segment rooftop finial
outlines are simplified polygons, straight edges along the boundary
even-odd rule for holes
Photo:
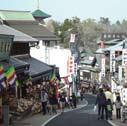
[[[39,5],[40,1],[38,0],[37,1],[37,9],[39,9]]]

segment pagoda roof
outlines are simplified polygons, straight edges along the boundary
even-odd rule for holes
[[[33,16],[35,17],[44,18],[42,19],[47,18],[51,17],[51,15],[47,14],[39,9],[38,9],[33,12],[32,13]]]
[[[2,20],[11,21],[34,21],[35,20],[30,11],[23,11],[9,10],[0,10],[0,17]]]

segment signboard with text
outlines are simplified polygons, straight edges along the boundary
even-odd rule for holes
[[[115,51],[111,51],[110,54],[110,70],[111,74],[113,72],[115,72]]]
[[[101,77],[105,77],[105,57],[102,57],[101,62],[101,66],[102,64],[101,69]]]

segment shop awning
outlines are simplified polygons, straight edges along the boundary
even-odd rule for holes
[[[28,54],[27,56],[23,56],[17,57],[19,59],[28,63],[29,65],[30,63],[29,72],[30,76],[32,77],[33,81],[36,80],[42,79],[43,77],[50,76],[50,75],[52,71],[52,67],[51,67],[47,64],[38,60],[34,58],[29,56]]]
[[[28,63],[13,57],[9,57],[11,58],[7,61],[0,61],[0,64],[2,64],[4,68],[5,72],[8,68],[8,67],[13,66],[15,67],[16,73],[22,73],[27,70],[29,69],[29,64]]]

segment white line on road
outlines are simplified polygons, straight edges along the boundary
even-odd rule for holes
[[[119,126],[117,125],[111,121],[109,120],[108,119],[108,123],[112,125],[113,126]]]

